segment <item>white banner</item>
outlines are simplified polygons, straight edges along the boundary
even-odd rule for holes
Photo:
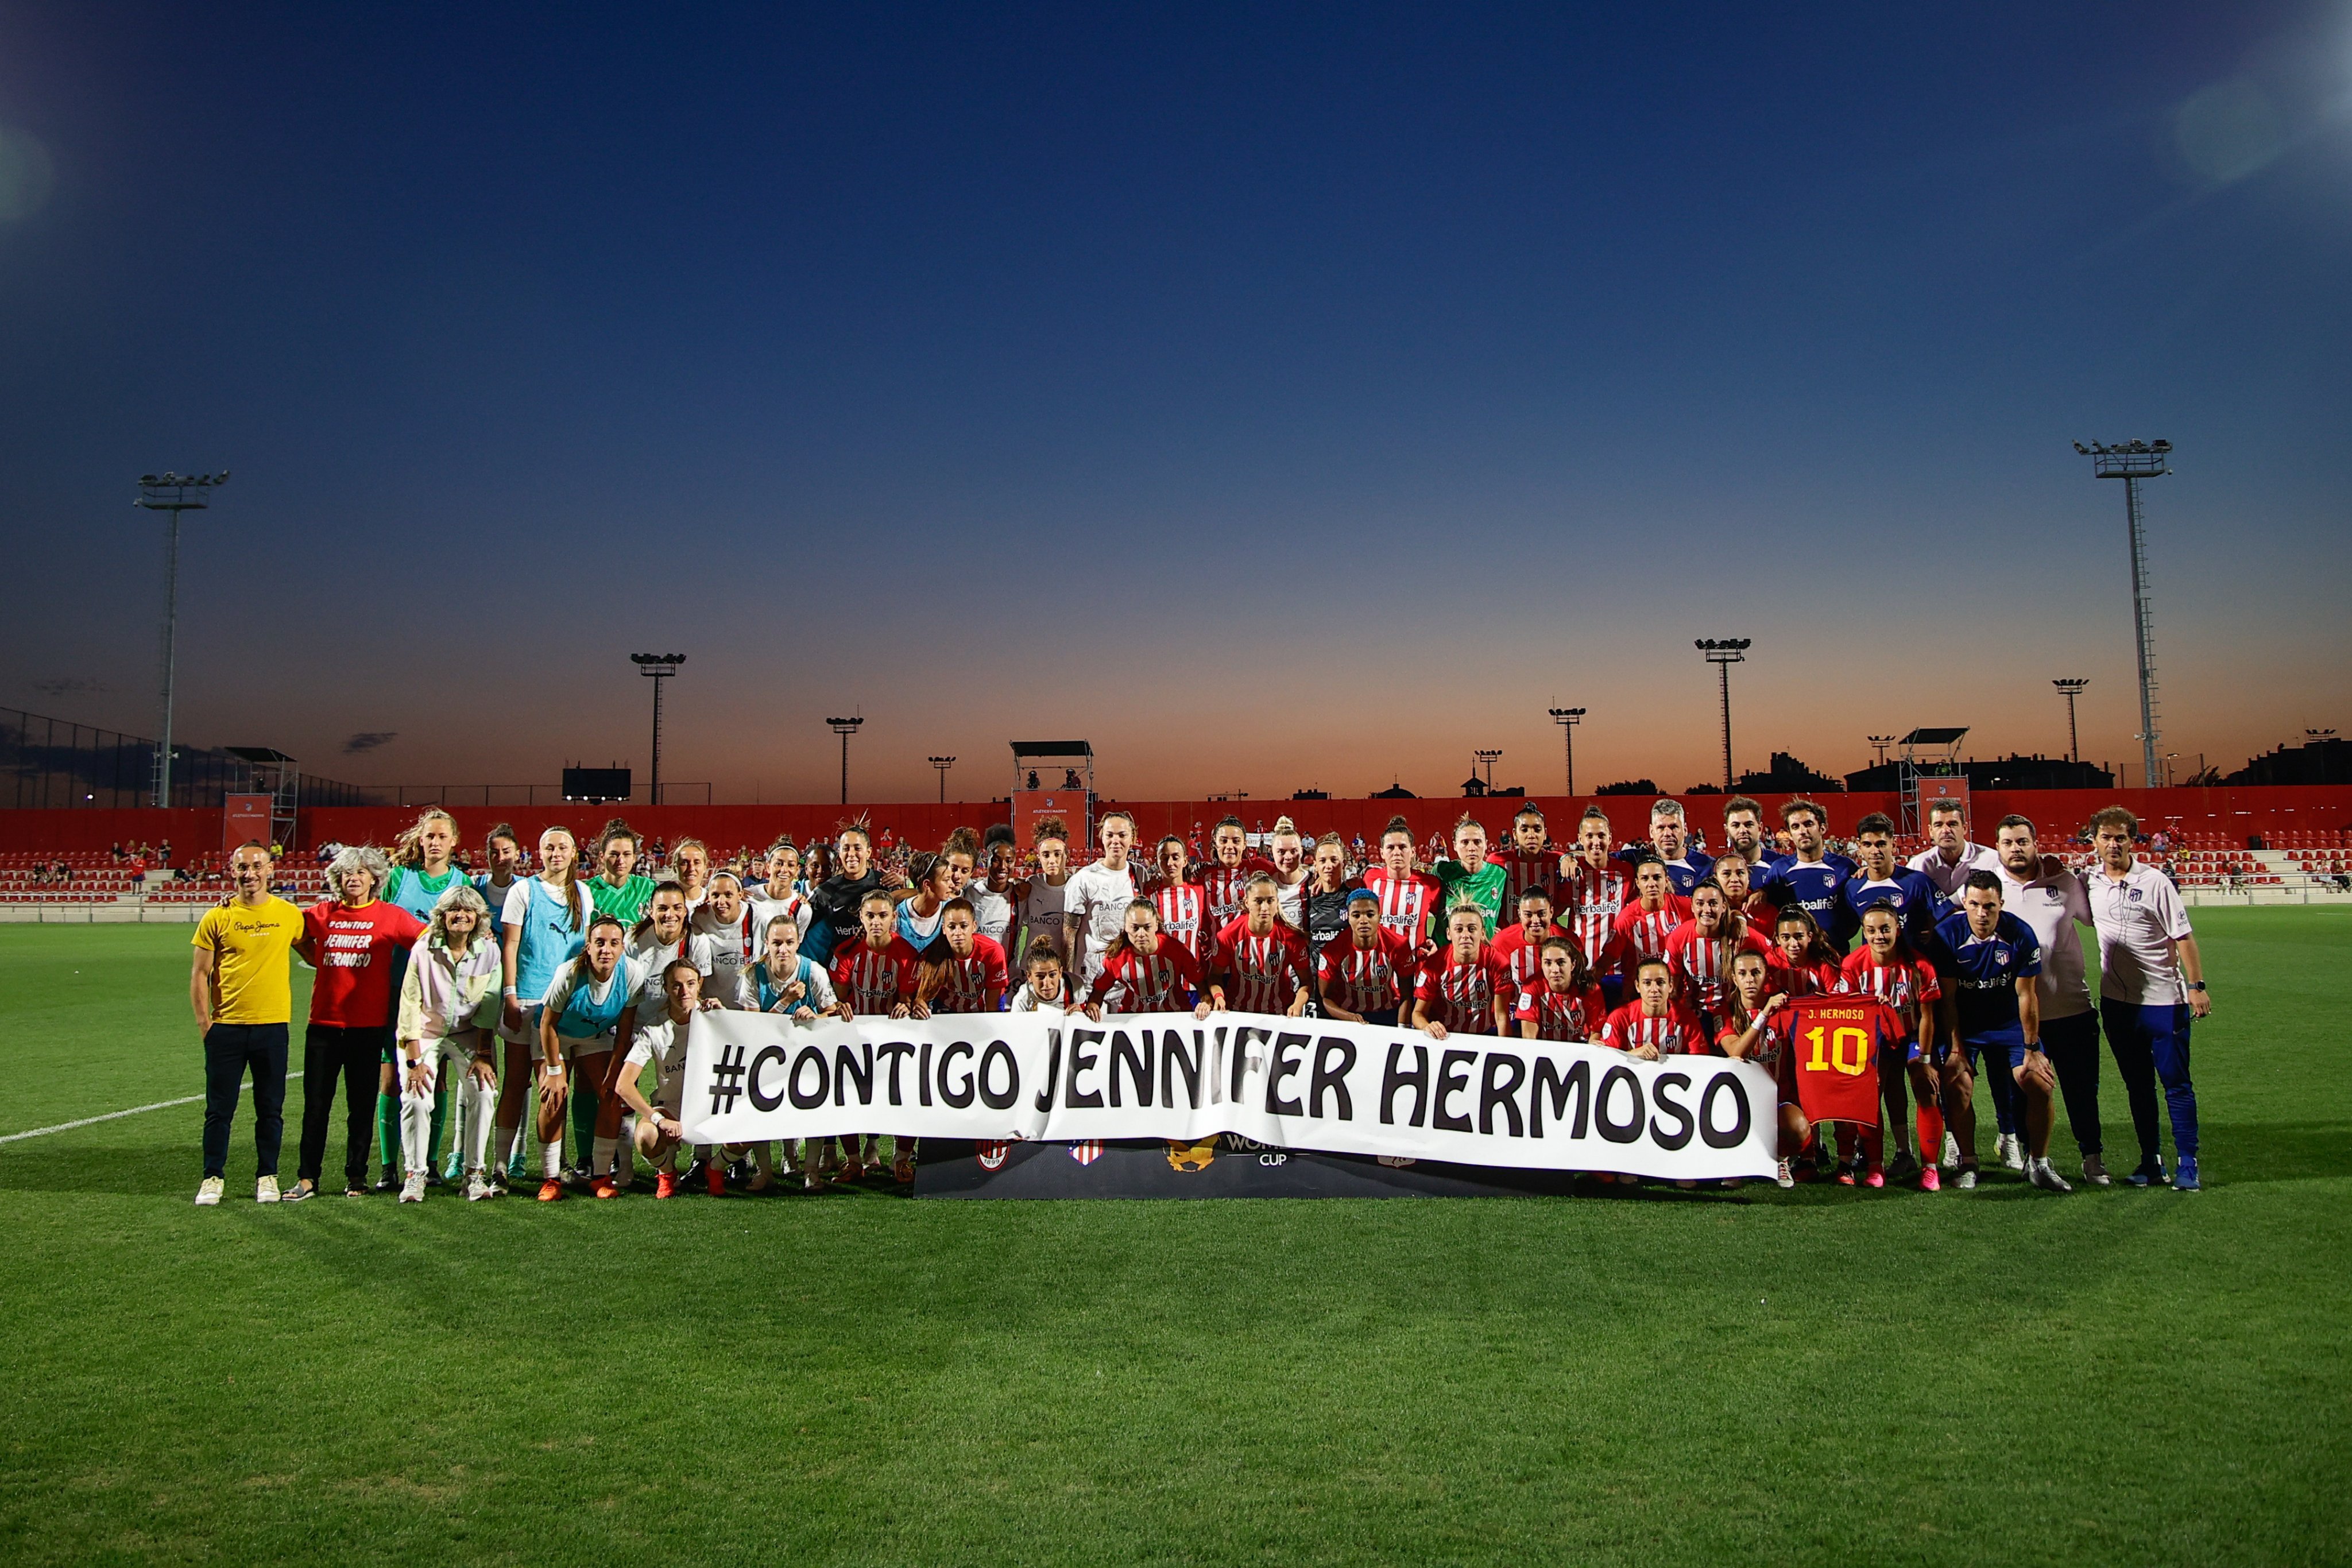
[[[1771,1176],[1778,1142],[1775,1082],[1762,1068],[1721,1057],[1679,1056],[1646,1062],[1609,1048],[1456,1035],[1439,1041],[1416,1030],[1234,1013],[1108,1016],[1097,1025],[1076,1014],[1035,1013],[795,1022],[778,1015],[711,1010],[690,1024],[681,1113],[691,1143],[731,1144],[854,1134],[1063,1142],[1147,1138],[1192,1143],[1230,1132],[1280,1149],[1407,1157],[1475,1166],[1622,1172],[1667,1179]]]

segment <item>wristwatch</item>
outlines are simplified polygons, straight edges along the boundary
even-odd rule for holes
[[[2187,988],[2191,991],[2202,993],[2208,989],[2205,982],[2200,980],[2187,983]]]

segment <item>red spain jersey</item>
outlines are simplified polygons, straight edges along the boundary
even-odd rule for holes
[[[913,997],[916,989],[920,961],[915,950],[903,937],[894,936],[887,946],[877,953],[867,945],[861,935],[853,946],[835,959],[831,973],[838,998],[850,1004],[855,1014],[887,1014],[901,1000]]]
[[[1489,945],[1491,951],[1505,964],[1511,992],[1515,993],[1540,976],[1541,938],[1530,941],[1523,925],[1515,924],[1499,930]],[[1571,936],[1555,923],[1544,936]]]
[[[1572,861],[1554,883],[1556,920],[1574,930],[1596,972],[1612,943],[1614,924],[1620,913],[1637,900],[1630,873],[1621,863],[1612,861],[1597,869],[1580,857]]]
[[[1430,1004],[1428,1010],[1433,1020],[1442,1022],[1450,1033],[1495,1034],[1494,1001],[1500,996],[1507,1004],[1512,993],[1506,967],[1494,956],[1491,945],[1482,943],[1475,956],[1466,963],[1458,959],[1450,944],[1420,964],[1415,989],[1417,999]]]
[[[1124,1014],[1190,1010],[1202,983],[1200,967],[1191,949],[1164,933],[1156,950],[1148,956],[1125,944],[1107,961],[1093,984],[1087,999],[1105,1004],[1108,1010]]]
[[[1736,940],[1723,936],[1701,936],[1695,920],[1685,920],[1668,936],[1664,955],[1678,977],[1684,995],[1706,1015],[1718,1017],[1723,1009],[1724,988],[1728,982],[1731,961],[1742,951],[1769,956],[1772,948],[1751,926]]]
[[[1501,865],[1506,871],[1500,917],[1507,922],[1517,918],[1517,897],[1530,886],[1550,894],[1559,859],[1559,851],[1548,846],[1531,855],[1522,853],[1515,843],[1503,850],[1491,852],[1486,858],[1489,864]]]
[[[1923,961],[1897,957],[1894,963],[1881,967],[1866,946],[1847,955],[1841,967],[1842,989],[1848,993],[1873,996],[1890,1006],[1907,1025],[1916,1027],[1918,1005],[1940,998],[1940,986],[1932,966]]]
[[[1339,1005],[1353,1012],[1366,1014],[1398,1008],[1415,979],[1416,963],[1410,945],[1404,936],[1384,927],[1375,931],[1375,944],[1370,948],[1357,948],[1349,931],[1324,946],[1318,974],[1324,988],[1334,993]]]
[[[1637,903],[1629,903],[1618,915],[1611,930],[1624,970],[1629,976],[1640,961],[1664,956],[1669,936],[1689,915],[1688,899],[1669,893],[1661,910],[1644,912]]]
[[[1709,1046],[1702,1021],[1683,998],[1671,998],[1664,1014],[1654,1017],[1646,1015],[1640,999],[1625,1004],[1608,1015],[1600,1032],[1599,1042],[1629,1051],[1645,1044],[1655,1048],[1661,1056],[1675,1054],[1708,1054]]]
[[[1790,1003],[1789,1037],[1799,1103],[1811,1121],[1841,1121],[1875,1126],[1879,1113],[1878,1061],[1881,1051],[1899,1051],[1908,1033],[1901,1019],[1876,997],[1853,995],[1810,998]]]
[[[1213,862],[1202,868],[1200,881],[1206,901],[1211,929],[1218,931],[1241,915],[1246,884],[1255,875],[1274,871],[1271,862],[1255,855],[1245,855],[1241,864],[1234,868]]]
[[[1312,980],[1312,967],[1306,936],[1296,927],[1277,919],[1272,930],[1262,936],[1250,933],[1245,916],[1230,922],[1219,934],[1217,968],[1225,977],[1228,1007],[1234,1010],[1280,1015],[1286,1013],[1302,984]]]
[[[1415,946],[1426,936],[1428,922],[1437,907],[1443,889],[1435,878],[1412,871],[1402,878],[1392,877],[1383,865],[1367,869],[1362,877],[1363,884],[1380,895],[1381,926],[1395,933]]]
[[[1582,1042],[1591,1040],[1604,1022],[1608,1009],[1600,988],[1590,985],[1580,991],[1556,994],[1539,973],[1532,981],[1521,987],[1512,1015],[1517,1021],[1536,1023],[1538,1040],[1559,1042]]]
[[[1160,915],[1165,934],[1185,947],[1197,960],[1204,956],[1213,932],[1206,890],[1196,883],[1162,883],[1150,896]]]
[[[1002,945],[987,936],[975,936],[972,955],[960,958],[942,942],[939,946],[937,987],[926,1004],[933,1013],[961,1014],[992,1010],[989,999],[992,996],[1000,1002],[1008,984],[1007,958]]]

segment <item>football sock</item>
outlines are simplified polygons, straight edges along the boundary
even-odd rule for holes
[[[616,1152],[616,1140],[599,1136],[593,1139],[590,1175],[593,1177],[602,1177],[612,1174]]]
[[[593,1148],[597,1111],[597,1097],[593,1085],[575,1084],[571,1099],[571,1127],[572,1146],[576,1159],[584,1161],[591,1157],[589,1151]]]
[[[636,1118],[634,1113],[626,1113],[623,1117],[616,1146],[614,1171],[616,1179],[625,1183],[634,1180],[636,1126]]]
[[[1840,1123],[1836,1130],[1836,1145],[1839,1164],[1843,1166],[1851,1164],[1855,1151],[1855,1130],[1852,1124]]]
[[[380,1090],[377,1099],[376,1116],[380,1164],[387,1176],[397,1170],[400,1157],[401,1141],[399,1127],[399,1097],[397,1093]]]
[[[1923,1103],[1915,1109],[1915,1124],[1922,1163],[1933,1163],[1940,1157],[1945,1132],[1943,1117],[1939,1107]]]
[[[507,1169],[512,1166],[520,1130],[519,1126],[498,1125],[495,1130],[495,1141],[496,1155],[493,1168]]]
[[[1866,1129],[1862,1134],[1863,1150],[1869,1170],[1882,1170],[1884,1164],[1885,1137],[1883,1129],[1874,1127]]]
[[[428,1136],[428,1155],[426,1169],[437,1167],[439,1161],[439,1154],[444,1146],[443,1140],[449,1103],[449,1092],[445,1085],[436,1087],[433,1099]]]
[[[562,1176],[563,1145],[561,1138],[542,1144],[542,1157],[543,1177],[550,1180],[559,1179]]]

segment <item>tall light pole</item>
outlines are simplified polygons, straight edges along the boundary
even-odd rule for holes
[[[661,742],[664,681],[677,674],[686,656],[682,654],[630,654],[631,661],[638,666],[641,675],[653,678],[653,715],[649,803],[657,807],[661,802]]]
[[[1885,751],[1887,747],[1895,743],[1897,737],[1894,736],[1866,736],[1866,742],[1874,749],[1877,765],[1884,766],[1885,761]]]
[[[1474,749],[1474,770],[1483,767],[1488,792],[1493,793],[1493,766],[1502,753],[1500,748],[1486,749]]]
[[[160,732],[151,779],[151,803],[161,808],[171,805],[173,732],[175,670],[176,592],[181,513],[207,508],[210,490],[228,481],[228,470],[214,475],[182,476],[173,473],[142,476],[136,507],[169,513],[166,545],[165,604],[162,632],[160,697],[161,710]]]
[[[2088,678],[2053,678],[2053,685],[2066,699],[2069,720],[2069,760],[2079,762],[2079,745],[2076,723],[2076,699],[2090,683]]]
[[[2140,482],[2169,474],[2170,442],[2165,440],[2134,441],[2108,445],[2074,442],[2077,454],[2094,456],[2095,477],[2124,480],[2134,601],[2137,657],[2142,718],[2143,786],[2150,786],[2159,774],[2158,730],[2156,696],[2157,684],[2152,650],[2152,593],[2147,567],[2144,517],[2137,486]]]
[[[1731,664],[1745,662],[1745,651],[1753,645],[1750,638],[1734,639],[1698,639],[1695,644],[1709,664],[1717,666],[1720,679],[1724,768],[1724,787],[1727,793],[1735,787],[1728,687],[1728,669]]]
[[[858,731],[864,721],[862,716],[829,717],[824,721],[841,738],[842,761],[841,768],[841,803],[846,805],[849,800],[848,770],[848,748],[850,737]]]
[[[1569,797],[1574,797],[1573,778],[1573,727],[1581,721],[1587,711],[1584,707],[1566,708],[1554,707],[1548,710],[1550,716],[1563,729],[1565,747],[1565,773],[1566,791]]]
[[[939,800],[944,805],[945,794],[945,782],[948,771],[957,759],[952,756],[931,756],[927,760],[938,770],[940,786]]]

